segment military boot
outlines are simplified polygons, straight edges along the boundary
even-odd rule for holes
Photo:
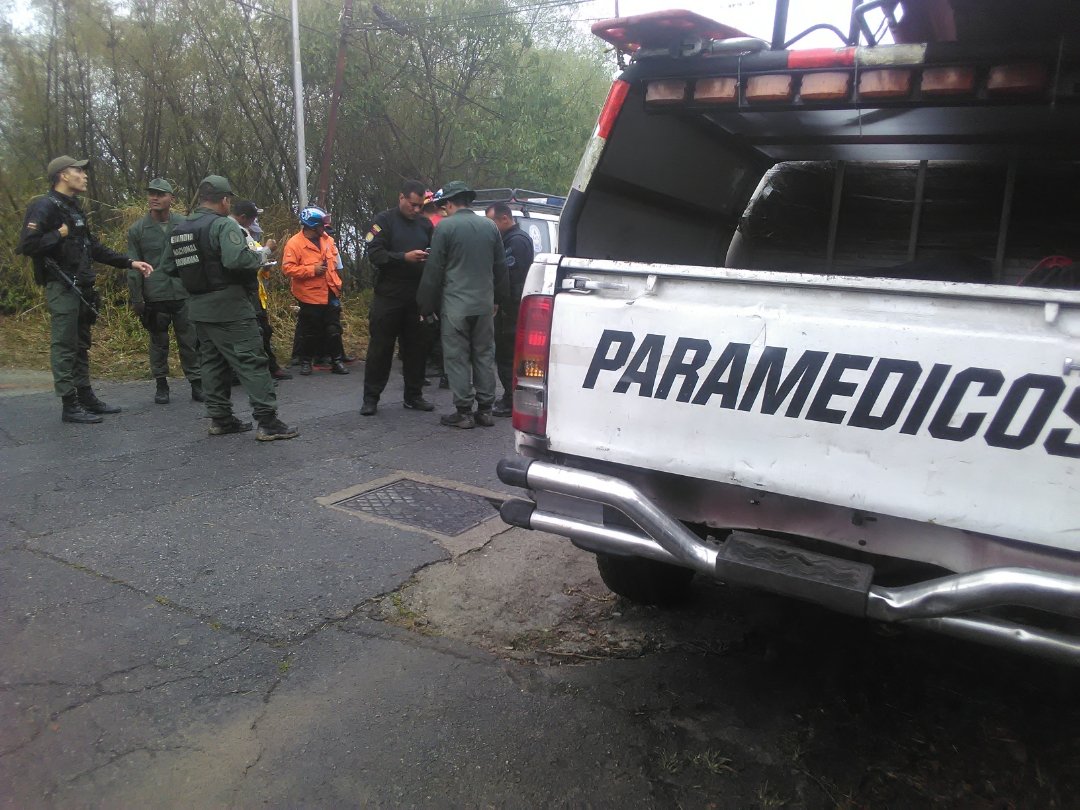
[[[440,419],[440,423],[445,426],[463,429],[471,429],[475,427],[475,422],[471,410],[462,410],[460,409],[453,413],[444,415]]]
[[[77,398],[79,403],[84,410],[92,414],[113,414],[120,413],[122,409],[118,406],[110,406],[96,396],[91,386],[83,386],[78,388]]]
[[[62,416],[62,421],[65,422],[81,424],[91,424],[103,422],[102,416],[87,412],[78,401],[76,394],[70,394],[63,397]]]
[[[350,373],[348,368],[343,364],[345,363],[340,358],[336,359],[333,359],[331,363],[331,372],[334,374],[345,375]]]
[[[300,360],[300,370],[299,372],[301,376],[310,376],[312,373],[312,362],[310,358],[304,358]]]
[[[496,424],[490,407],[488,408],[478,408],[474,415],[475,424],[484,427],[492,427]]]
[[[154,399],[154,404],[169,404],[170,400],[170,392],[167,377],[158,377],[156,380],[156,389]]]
[[[296,427],[287,425],[275,416],[270,418],[260,419],[259,426],[256,437],[257,441],[267,441],[291,439],[299,435],[299,431]]]
[[[191,399],[196,402],[205,402],[205,395],[203,391],[201,380],[191,381]]]
[[[213,417],[208,433],[213,436],[225,435],[250,431],[252,428],[252,423],[242,421],[233,415],[225,417]]]

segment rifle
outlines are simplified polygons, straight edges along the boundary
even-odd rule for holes
[[[63,271],[57,261],[50,257],[44,257],[45,264],[73,290],[80,300],[91,312],[95,320],[100,316],[98,309],[85,298],[74,280]]]

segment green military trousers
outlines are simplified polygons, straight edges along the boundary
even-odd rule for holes
[[[159,331],[150,332],[149,359],[150,369],[154,378],[169,377],[169,353],[170,345],[168,328],[171,323],[176,339],[181,367],[187,380],[192,383],[199,382],[201,377],[198,343],[194,326],[188,318],[186,300],[146,302],[145,306],[153,311],[153,319],[148,319]]]
[[[256,318],[224,322],[193,322],[199,343],[201,374],[208,415],[213,418],[225,418],[232,414],[231,392],[232,376],[234,371],[248,396],[255,419],[261,422],[275,416],[277,411],[276,395]]]
[[[50,314],[51,345],[50,350],[50,360],[56,396],[62,397],[75,395],[78,388],[90,386],[88,351],[91,346],[91,327],[94,317],[90,309],[80,296],[66,281],[49,281],[46,288],[47,307]],[[90,301],[94,293],[92,287],[81,289],[82,297]]]
[[[444,370],[449,382],[456,408],[460,411],[472,410],[474,399],[479,410],[490,410],[495,400],[496,388],[494,324],[493,314],[465,316],[444,314],[441,320],[441,330]]]

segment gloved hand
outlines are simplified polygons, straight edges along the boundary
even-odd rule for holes
[[[145,301],[134,301],[130,304],[132,309],[141,319],[144,314],[145,310]]]

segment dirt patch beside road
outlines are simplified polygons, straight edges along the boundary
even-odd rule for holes
[[[513,660],[552,663],[635,657],[651,651],[683,649],[715,653],[743,643],[745,626],[724,609],[716,591],[725,590],[722,584],[703,582],[697,586],[690,603],[671,610],[635,605],[610,593],[601,581],[592,555],[578,549],[564,539],[519,529],[507,529],[479,549],[422,570],[402,590],[378,601],[374,616],[421,633],[456,638]]]
[[[1080,673],[1014,654],[840,616],[807,605],[696,578],[688,603],[673,609],[642,607],[610,595],[600,580],[593,558],[563,539],[509,528],[479,548],[421,570],[403,589],[373,604],[372,615],[419,633],[456,638],[510,660],[508,672],[528,689],[567,690],[634,718],[641,730],[623,754],[648,779],[664,804],[703,807],[1068,807],[1080,787],[1080,706],[1075,699]]]

